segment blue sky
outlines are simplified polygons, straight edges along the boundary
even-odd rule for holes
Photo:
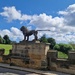
[[[40,32],[38,35],[39,39],[43,34],[46,34],[47,37],[51,37],[55,38],[58,43],[63,42],[70,42],[75,40],[75,29],[74,31],[75,26],[74,23],[75,19],[74,21],[75,14],[74,16],[75,12],[75,0],[10,0],[12,1],[8,0],[0,0],[0,35],[3,36],[6,34],[9,35],[10,39],[15,40],[20,40],[24,39],[20,36],[23,36],[21,32],[19,31],[20,27],[24,25],[25,26],[26,26],[30,29],[49,29],[52,31],[48,32]],[[34,37],[32,35],[30,39]],[[71,40],[72,39],[74,40]]]

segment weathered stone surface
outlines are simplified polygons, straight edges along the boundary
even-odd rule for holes
[[[4,54],[5,50],[6,49],[0,49],[0,56],[2,56]]]
[[[0,58],[0,62],[2,62],[2,55]]]
[[[47,59],[46,60],[47,56],[47,53],[49,49],[49,44],[37,42],[35,41],[21,41],[20,43],[14,44],[13,43],[12,54],[13,54],[17,55],[14,57],[18,57],[15,59],[12,55],[13,59],[10,61],[16,64],[24,67],[37,68],[41,68],[42,64],[41,66],[42,61],[46,61]],[[27,63],[26,64],[26,62],[27,62]]]
[[[75,60],[75,51],[69,51],[68,54],[68,59],[71,60]]]
[[[53,59],[57,59],[58,57],[58,52],[55,50],[49,50],[47,56],[48,58]]]

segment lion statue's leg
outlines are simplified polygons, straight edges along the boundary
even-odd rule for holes
[[[27,36],[27,42],[29,40],[29,36]]]
[[[38,40],[37,34],[35,32],[34,34],[35,40]]]
[[[24,41],[26,41],[26,35],[24,35]]]

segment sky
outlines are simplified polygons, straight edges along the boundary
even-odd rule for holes
[[[24,39],[24,37],[21,31],[20,30],[21,26],[25,26],[30,30],[36,29],[34,30],[42,29],[40,30],[50,29],[50,31],[44,31],[38,32],[38,38],[39,38],[45,34],[47,38],[48,37],[51,37],[55,39],[57,43],[64,43],[75,42],[75,0],[0,0],[0,34],[3,38],[4,35],[8,35],[11,40],[14,41],[20,41]],[[32,35],[30,38],[30,40],[32,40],[34,36]]]

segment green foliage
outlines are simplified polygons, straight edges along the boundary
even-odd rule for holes
[[[4,38],[5,42],[4,40],[5,44],[10,44],[11,42],[8,35],[4,35],[3,40]]]
[[[73,48],[75,51],[75,42],[71,42],[69,43]]]
[[[11,40],[10,40],[8,35],[4,35],[3,39],[0,35],[0,44],[11,44]]]
[[[54,47],[54,49],[59,51],[60,49],[60,47],[57,43]]]
[[[9,50],[12,49],[12,45],[4,44],[0,44],[0,49],[3,48],[5,49],[5,53],[3,54],[8,55],[9,54]]]
[[[74,48],[70,45],[68,44],[56,44],[54,47],[54,49],[62,52],[66,54],[68,54],[68,51],[73,49]]]
[[[3,42],[3,39],[0,35],[0,44],[4,43]]]
[[[5,44],[6,42],[5,38],[4,40],[3,38],[3,43],[1,44]]]
[[[48,43],[50,43],[50,48],[53,49],[53,47],[54,47],[56,43],[55,39],[51,38],[46,39],[48,40]]]
[[[46,35],[44,35],[40,38],[40,42],[49,43],[50,43],[50,49],[54,49],[52,48],[54,47],[56,43],[55,39],[51,38],[46,38]]]
[[[47,43],[48,43],[46,36],[47,35],[43,35],[40,39],[40,42]]]

